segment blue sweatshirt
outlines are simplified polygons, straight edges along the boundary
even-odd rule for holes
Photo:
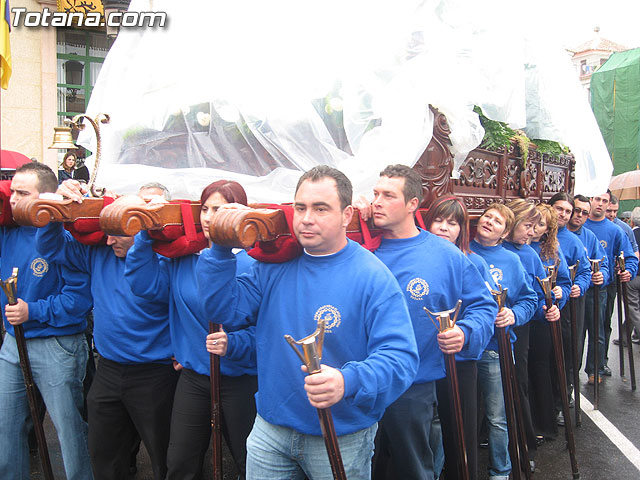
[[[582,243],[587,254],[588,259],[603,259],[599,266],[600,271],[602,271],[605,283],[609,275],[609,264],[606,252],[592,231],[581,226],[576,232],[572,232]],[[590,286],[594,285],[590,280]],[[591,267],[589,262],[589,267],[591,272]]]
[[[605,250],[609,264],[609,277],[605,281],[604,285],[608,285],[615,280],[615,259],[623,250],[626,264],[626,268],[630,273],[632,278],[636,276],[638,268],[638,260],[634,253],[629,240],[621,228],[617,226],[612,222],[605,218],[603,220],[597,221],[589,219],[585,222],[584,226],[593,232],[596,236]]]
[[[542,308],[545,304],[544,293],[540,285],[536,279],[536,276],[542,279],[548,277],[538,254],[530,245],[525,244],[521,245],[511,242],[506,241],[502,243],[506,249],[517,254],[527,274],[532,289],[536,292],[538,300],[538,304],[535,312],[532,318],[533,320],[544,321],[544,312]],[[540,314],[542,312],[542,318]]]
[[[575,265],[578,260],[579,262],[575,278],[574,283],[579,286],[581,295],[585,294],[591,283],[591,275],[589,258],[587,252],[577,236],[570,231],[565,227],[561,227],[558,231],[557,237],[567,262],[568,266]]]
[[[274,424],[289,427],[305,434],[321,435],[316,409],[310,405],[304,387],[304,374],[300,369],[300,360],[283,338],[286,333],[298,340],[314,332],[319,319],[325,319],[326,329],[321,363],[340,369],[344,379],[344,398],[331,407],[337,434],[344,435],[370,426],[381,418],[387,406],[397,399],[413,382],[418,368],[419,359],[411,322],[404,297],[393,275],[372,253],[349,239],[347,246],[335,254],[320,256],[302,255],[285,263],[271,264],[256,262],[249,273],[236,277],[236,257],[229,249],[215,245],[203,251],[197,266],[199,290],[204,309],[226,326],[241,327],[249,321],[255,323],[259,389],[256,395],[257,411],[264,419]]]
[[[172,354],[168,316],[168,299],[150,302],[135,295],[124,278],[125,259],[116,256],[111,247],[105,245],[91,246],[80,244],[64,229],[61,223],[53,222],[39,230],[36,235],[36,248],[45,256],[68,264],[81,271],[89,274],[91,279],[91,293],[94,305],[94,339],[96,347],[101,356],[115,362],[124,364],[159,363],[170,363]]]
[[[210,356],[206,349],[205,341],[209,330],[209,321],[217,322],[202,310],[197,288],[196,266],[200,255],[189,255],[173,259],[157,256],[152,249],[153,241],[145,230],[135,236],[135,242],[128,252],[125,264],[125,276],[134,294],[149,301],[160,302],[169,297],[169,319],[174,356],[181,365],[203,375],[210,375]],[[255,326],[233,332],[227,332],[228,346],[226,355],[220,358],[220,372],[225,376],[256,375],[255,336]],[[238,273],[247,272],[253,261],[243,250],[237,254]]]
[[[474,265],[479,272],[484,281],[489,284],[490,288],[495,290],[497,287],[493,278],[490,272],[489,266],[483,257],[474,252],[470,252],[467,257]]]
[[[633,251],[638,253],[639,249],[635,236],[632,229],[628,224],[616,217],[615,217],[613,221],[614,224],[621,228],[626,235],[630,242]]]
[[[5,282],[11,275],[14,267],[18,267],[17,297],[27,303],[29,314],[28,320],[22,324],[26,338],[38,338],[69,335],[80,333],[86,329],[86,316],[92,305],[89,289],[89,276],[64,264],[53,261],[37,253],[35,246],[36,227],[20,227],[0,227],[0,277]],[[8,302],[4,290],[0,290],[0,306],[6,331],[15,337],[13,326],[6,321],[4,307]]]
[[[560,287],[562,291],[562,297],[558,302],[558,308],[561,310],[568,301],[571,289],[571,282],[567,262],[561,247],[558,247],[558,257],[560,261],[556,280],[556,285]],[[533,249],[539,256],[544,266],[550,266],[555,265],[557,259],[542,259],[541,254],[540,242],[532,242],[531,246]],[[535,319],[539,321],[547,321],[544,317],[544,311],[539,310],[536,314]],[[549,276],[545,274],[545,276],[539,278],[543,279]],[[552,292],[552,298],[556,297]]]
[[[502,244],[486,247],[474,240],[469,244],[472,251],[484,258],[495,283],[501,285],[503,289],[508,288],[506,306],[513,311],[515,318],[515,326],[524,325],[530,320],[537,309],[538,302],[536,294],[531,287],[527,274],[518,256],[514,253],[504,248]],[[498,343],[495,333],[485,350],[498,351]],[[515,343],[515,335],[510,327],[511,341]]]
[[[456,324],[461,328],[465,336],[465,343],[460,353],[456,355],[460,360],[478,360],[495,331],[493,327],[497,313],[497,306],[477,269],[453,243],[420,229],[418,235],[410,238],[396,239],[382,239],[380,247],[375,251],[375,255],[392,271],[404,293],[412,320],[420,357],[420,366],[414,383],[424,383],[445,377],[444,357],[438,345],[437,338],[438,331],[432,322],[432,318],[424,311],[424,306],[432,312],[449,310],[455,307],[458,300],[462,299],[462,307]]]

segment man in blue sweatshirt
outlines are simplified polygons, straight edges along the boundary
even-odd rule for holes
[[[135,238],[107,236],[107,245],[91,246],[80,244],[64,229],[61,223],[52,223],[38,230],[36,237],[37,249],[48,258],[59,260],[89,274],[91,279],[91,294],[94,305],[94,343],[101,358],[88,397],[89,449],[95,478],[109,480],[127,478],[132,451],[139,434],[150,456],[155,480],[165,479],[170,420],[177,375],[172,364],[172,352],[168,314],[168,301],[149,301],[135,295],[124,278],[125,257]],[[57,193],[81,203],[84,188],[76,180],[67,180],[59,186]]]
[[[589,331],[589,341],[587,349],[587,357],[585,370],[589,376],[589,382],[594,383],[593,366],[593,335],[593,319],[594,315],[593,300],[595,291],[594,286],[602,287],[609,276],[609,264],[605,250],[592,231],[583,227],[591,211],[591,204],[588,198],[577,194],[574,198],[574,208],[572,216],[567,224],[567,228],[576,235],[583,245],[589,259],[602,259],[597,273],[592,273],[590,286],[585,295],[585,312],[584,317],[578,317],[578,356],[580,365],[582,359],[586,335]],[[604,313],[606,298],[606,289],[600,287],[599,294],[600,318]],[[603,350],[604,336],[598,339],[601,345],[599,352]]]
[[[256,397],[258,415],[247,443],[247,478],[257,480],[291,478],[333,478],[315,408],[331,408],[346,473],[350,480],[370,478],[376,424],[389,404],[395,401],[414,381],[418,365],[418,355],[408,310],[402,293],[393,275],[374,255],[346,237],[346,228],[353,215],[351,183],[341,171],[325,166],[318,166],[303,174],[297,185],[294,202],[293,232],[304,249],[302,255],[283,263],[271,264],[256,262],[248,273],[236,277],[236,258],[231,249],[214,244],[202,253],[197,268],[203,309],[226,326],[236,328],[255,321],[259,388]],[[312,333],[321,319],[326,325],[321,372],[308,376],[300,369],[300,361],[283,339],[287,333],[297,340]]]
[[[386,471],[389,467],[393,478],[409,478],[434,479],[433,457],[429,442],[430,430],[437,401],[435,381],[446,376],[443,353],[456,354],[473,362],[481,356],[493,333],[493,324],[498,308],[474,264],[453,243],[416,227],[415,214],[422,200],[422,186],[420,176],[415,170],[403,165],[392,165],[382,171],[374,191],[372,214],[375,226],[383,230],[383,239],[375,254],[391,270],[404,293],[409,309],[420,356],[418,373],[412,385],[401,397],[388,407],[380,423],[379,442],[374,478],[378,479],[387,478]],[[457,324],[449,330],[439,333],[424,308],[436,313],[453,309],[459,300],[463,301]],[[446,471],[447,478],[458,478],[458,471]],[[477,478],[474,470],[470,478]]]
[[[619,275],[621,283],[628,282],[636,275],[638,267],[638,259],[633,250],[631,244],[622,229],[606,218],[606,209],[609,205],[611,191],[591,197],[591,212],[584,226],[594,233],[605,250],[610,265],[609,277],[604,284],[608,296],[615,292],[616,258],[622,251],[626,260],[626,271]],[[600,329],[602,329],[603,345],[599,367],[599,374],[610,376],[611,372],[606,363],[606,358],[611,330],[610,324],[612,315],[608,313],[605,301],[605,309],[603,314],[600,318]]]
[[[8,305],[4,290],[0,295],[3,319],[7,332],[0,355],[0,478],[10,480],[25,480],[30,478],[27,420],[30,416],[24,383],[14,333],[14,326],[23,325],[34,381],[41,393],[58,435],[67,479],[92,479],[87,442],[87,425],[83,418],[83,381],[88,354],[88,347],[83,333],[86,327],[85,317],[91,306],[88,276],[63,263],[53,261],[37,252],[35,246],[36,227],[1,227],[0,234],[0,276],[4,281],[10,276],[14,267],[18,267],[17,305]],[[45,164],[29,163],[18,168],[11,184],[11,208],[22,198],[37,198],[42,192],[54,192],[57,187],[56,176]]]

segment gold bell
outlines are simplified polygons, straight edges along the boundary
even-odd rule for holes
[[[54,136],[53,143],[47,148],[52,149],[77,149],[78,147],[74,144],[72,136],[72,131],[71,127],[63,127],[54,127]]]

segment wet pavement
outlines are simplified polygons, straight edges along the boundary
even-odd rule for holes
[[[640,345],[633,344],[637,378],[639,387],[636,392],[631,391],[627,352],[625,348],[625,363],[626,377],[619,376],[618,346],[611,344],[609,350],[609,366],[612,371],[612,377],[604,377],[599,392],[599,410],[595,414],[609,422],[611,426],[605,426],[606,434],[587,414],[595,411],[586,402],[582,402],[582,425],[574,429],[577,461],[581,480],[636,480],[640,479]],[[567,480],[572,478],[569,455],[564,438],[564,428],[560,427],[558,438],[553,441],[547,441],[539,447],[536,460],[537,470],[533,477],[542,480]],[[47,416],[45,427],[55,479],[65,479],[59,446],[52,426]],[[138,458],[138,473],[130,479],[143,480],[153,480],[148,456],[142,445]],[[581,393],[585,400],[593,404],[593,386],[587,385],[587,375],[581,372]],[[224,480],[234,480],[237,474],[225,446]],[[486,479],[487,450],[481,448],[479,458],[479,480]],[[37,455],[33,455],[31,480],[43,479]],[[212,478],[210,451],[205,462],[205,479]],[[617,317],[614,311],[612,340],[617,338]],[[604,421],[599,417],[596,421],[601,425]]]

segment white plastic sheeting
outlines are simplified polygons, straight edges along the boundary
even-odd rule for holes
[[[158,181],[168,186],[176,198],[198,198],[204,185],[221,178],[235,179],[245,185],[251,201],[290,202],[300,172],[318,164],[330,164],[344,171],[351,179],[356,193],[369,194],[380,170],[390,163],[414,164],[429,143],[433,126],[429,103],[446,113],[452,130],[453,151],[458,165],[480,142],[484,132],[471,108],[477,103],[489,117],[526,130],[529,136],[553,139],[569,145],[578,157],[577,191],[588,194],[600,189],[597,177],[610,166],[599,132],[578,84],[567,56],[562,67],[562,49],[528,41],[521,25],[496,12],[511,12],[515,3],[504,0],[477,2],[460,0],[346,1],[329,0],[322,2],[229,0],[176,2],[167,0],[132,0],[130,11],[165,11],[169,20],[164,28],[122,29],[104,64],[86,113],[92,116],[100,112],[111,114],[111,123],[101,127],[103,154],[97,183],[120,193],[134,192],[143,182]],[[78,142],[95,152],[95,135],[86,128]]]

